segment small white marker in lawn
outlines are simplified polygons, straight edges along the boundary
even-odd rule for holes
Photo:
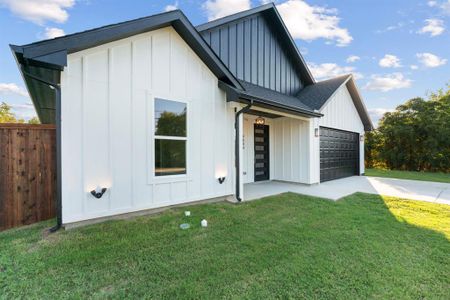
[[[180,225],[180,228],[184,230],[187,229],[191,228],[189,227],[191,226],[187,223],[184,223]]]
[[[203,227],[207,227],[208,225],[207,220],[203,219],[201,222],[201,226]]]
[[[191,214],[191,212],[189,211],[185,211],[185,216],[190,216]]]

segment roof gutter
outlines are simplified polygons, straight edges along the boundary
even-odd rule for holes
[[[57,224],[48,231],[55,232],[59,230],[62,226],[62,193],[61,170],[62,172],[61,163],[61,90],[60,85],[55,83],[44,80],[37,76],[26,71],[21,63],[20,68],[23,76],[27,76],[35,80],[47,85],[51,88],[55,90],[55,94],[56,120],[55,119],[56,127],[56,171],[57,175],[56,196],[57,220]]]
[[[265,99],[245,94],[240,93],[239,98],[253,102],[257,103],[261,103],[261,104],[270,106],[270,108],[274,110],[274,107],[279,108],[289,113],[296,114],[301,114],[310,117],[321,117],[324,115],[321,113],[317,112],[313,112],[299,108],[295,108],[281,104],[277,103],[278,104],[273,104],[273,102],[268,101]]]

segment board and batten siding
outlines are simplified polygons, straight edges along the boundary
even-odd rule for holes
[[[233,194],[233,161],[234,111],[226,101],[224,92],[218,88],[218,80],[208,68],[195,54],[173,28],[167,27],[68,55],[68,65],[62,74],[62,202],[64,224],[95,218],[108,216],[199,200],[225,196]],[[187,175],[154,177],[154,97],[187,103]],[[101,199],[95,198],[88,192],[98,186],[109,188]],[[225,183],[219,184],[217,180],[218,176],[226,176]]]
[[[325,127],[333,128],[358,133],[362,136],[365,133],[364,126],[360,118],[346,85],[342,85],[320,111],[324,115],[319,120],[319,125]],[[364,164],[364,141],[360,141],[360,172],[362,175],[365,171]]]
[[[302,183],[310,183],[310,153],[309,149],[310,141],[310,126],[309,122],[293,118],[283,117],[281,118],[273,119],[273,131],[274,135],[273,140],[274,163],[273,174],[273,179],[278,180]]]
[[[231,22],[209,29],[202,31],[201,35],[232,73],[239,79],[289,95],[295,95],[303,88],[303,84],[298,67],[291,58],[292,54],[288,53],[286,45],[284,45],[279,37],[280,33],[275,32],[272,27],[267,22],[271,22],[261,14],[254,14],[254,15]]]

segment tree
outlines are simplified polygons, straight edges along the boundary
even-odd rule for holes
[[[12,107],[6,103],[5,102],[1,102],[0,107],[0,123],[25,123],[25,119],[18,119],[12,111]],[[36,117],[32,117],[28,122],[30,124],[40,124],[40,120]]]
[[[428,100],[417,98],[412,99],[403,104],[398,106],[394,112],[386,113],[380,120],[378,129],[368,134],[366,139],[367,163],[368,167],[385,165],[389,169],[424,171],[439,171],[450,172],[450,86],[448,86],[447,91],[441,90],[430,95]]]
[[[11,112],[11,106],[4,102],[3,101],[0,105],[0,123],[16,123],[17,121],[15,117],[14,113]]]
[[[28,119],[28,124],[40,124],[40,120],[36,117],[32,117],[29,121]]]

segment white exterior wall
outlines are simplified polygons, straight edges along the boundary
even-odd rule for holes
[[[270,179],[310,184],[312,180],[310,172],[312,167],[310,157],[313,156],[310,140],[311,135],[310,128],[310,121],[298,119],[294,117],[282,117],[273,119],[265,118],[267,126],[269,124],[269,139]],[[254,182],[254,125],[256,116],[249,115],[245,115],[243,129],[243,160],[242,175],[243,183],[249,183]]]
[[[243,183],[249,183],[254,182],[254,155],[255,157],[254,148],[254,126],[257,116],[244,114],[243,133],[242,145],[243,155],[242,179]],[[274,136],[274,124],[272,119],[265,118],[265,124],[269,126],[269,178],[272,179],[274,178],[273,172],[274,164],[273,146]]]
[[[170,27],[157,30],[68,55],[68,65],[62,74],[62,202],[63,224],[89,219],[234,194],[234,111],[226,101],[224,92],[219,89],[217,79],[175,31]],[[154,171],[153,106],[154,97],[187,103],[187,175],[154,177]],[[100,199],[94,198],[89,192],[97,186],[107,187],[109,191]],[[217,180],[218,176],[226,176],[225,183],[219,184]]]
[[[359,133],[360,135],[364,135],[364,126],[360,118],[346,85],[342,85],[336,92],[324,107],[320,111],[324,116],[319,119],[319,126],[327,127]],[[360,141],[360,174],[364,173],[364,141]],[[320,169],[320,162],[319,167]]]
[[[283,118],[274,119],[274,137],[273,141],[274,157],[274,166],[273,179],[287,181],[302,183],[309,183],[310,156],[309,147],[310,142],[309,127],[309,123],[310,122],[292,118],[283,117]]]

